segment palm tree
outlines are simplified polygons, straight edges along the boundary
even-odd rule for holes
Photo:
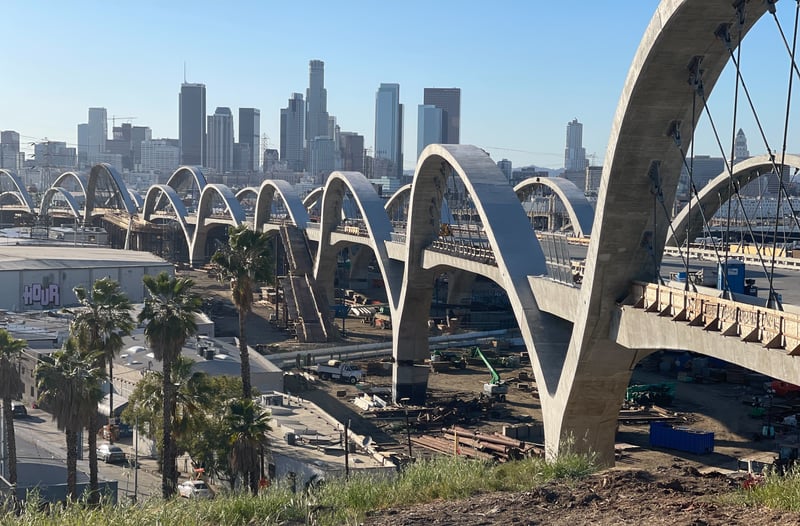
[[[0,328],[0,396],[3,402],[3,416],[6,432],[6,441],[8,453],[9,473],[9,482],[14,486],[17,481],[17,469],[16,446],[12,407],[12,399],[18,397],[24,388],[17,366],[14,364],[27,344],[25,340],[13,338],[7,330]]]
[[[229,445],[230,443],[229,463],[234,473],[242,473],[244,479],[253,494],[258,493],[259,479],[259,457],[268,443],[269,421],[270,417],[268,412],[261,410],[252,399],[233,400],[229,406],[229,412],[227,416],[227,423],[230,429]]]
[[[126,293],[122,291],[118,282],[109,278],[102,278],[95,281],[90,292],[80,286],[73,289],[82,308],[75,312],[75,317],[70,326],[70,331],[83,351],[99,352],[103,361],[108,364],[109,390],[109,424],[113,423],[114,410],[113,401],[113,362],[123,345],[123,337],[131,334],[134,324],[131,314],[132,305]]]
[[[239,333],[239,348],[241,360],[241,370],[244,398],[251,398],[250,367],[246,333],[246,318],[252,309],[254,284],[261,282],[270,282],[272,278],[272,270],[270,244],[266,233],[252,231],[245,225],[229,228],[229,242],[227,246],[217,251],[212,257],[212,262],[217,268],[219,281],[229,281],[232,293],[232,300],[238,311]]]
[[[66,310],[75,315],[69,330],[83,353],[95,353],[99,361],[96,365],[103,370],[108,366],[109,404],[109,438],[113,442],[114,407],[113,402],[113,360],[123,346],[123,338],[132,332],[134,324],[130,313],[132,306],[127,296],[120,288],[119,283],[109,278],[102,278],[95,281],[90,292],[80,286],[73,289],[81,307],[73,311]],[[88,427],[88,435],[91,499],[94,503],[98,497],[97,435],[98,427],[96,410],[92,415]]]
[[[98,404],[103,397],[101,382],[104,374],[101,368],[97,367],[98,359],[96,355],[79,353],[75,339],[69,338],[63,350],[55,352],[51,359],[40,361],[36,371],[41,403],[51,411],[58,428],[65,432],[67,452],[67,478],[68,494],[71,499],[77,499],[76,482],[78,447],[82,447],[77,440],[79,430],[87,426],[92,414],[96,413]]]
[[[177,278],[162,272],[156,277],[145,275],[143,280],[148,292],[143,308],[138,317],[139,322],[146,323],[144,332],[146,340],[156,359],[162,362],[163,413],[162,464],[162,493],[164,498],[170,498],[176,493],[177,481],[176,458],[177,454],[171,432],[173,410],[175,398],[172,376],[172,365],[180,354],[187,337],[195,334],[197,330],[195,316],[200,310],[201,298],[190,290],[195,282],[187,278]]]

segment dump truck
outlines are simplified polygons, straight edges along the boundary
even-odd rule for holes
[[[324,380],[332,379],[355,384],[362,380],[363,373],[358,366],[338,360],[328,360],[325,364],[312,365],[305,368],[308,372],[315,374]]]

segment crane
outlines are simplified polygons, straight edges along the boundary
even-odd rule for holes
[[[133,120],[137,118],[138,117],[132,116],[134,117],[124,117],[113,115],[112,116],[112,117],[106,119],[112,121],[112,129],[116,124],[116,120]]]

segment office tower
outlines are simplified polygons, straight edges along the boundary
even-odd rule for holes
[[[305,136],[307,146],[317,137],[331,137],[328,130],[329,122],[329,117],[327,111],[327,93],[324,87],[324,62],[320,60],[311,60],[309,63],[309,87],[306,93],[307,108]]]
[[[508,181],[512,182],[513,170],[512,162],[505,158],[497,162],[497,165],[503,173]]]
[[[248,168],[252,161],[253,156],[248,143],[237,142],[233,144],[233,157],[232,168],[234,172],[250,172],[249,168]]]
[[[750,157],[750,155],[747,144],[747,139],[742,129],[740,128],[737,133],[735,138],[734,147],[734,157],[735,161],[739,161],[744,160]]]
[[[564,167],[567,172],[581,172],[582,175],[588,163],[586,156],[586,152],[582,145],[582,124],[575,119],[567,124],[566,136],[565,163]]]
[[[442,110],[442,138],[440,142],[444,144],[460,144],[460,98],[461,92],[460,88],[424,88],[424,105],[432,105]]]
[[[300,172],[304,171],[305,165],[304,139],[305,111],[305,106],[302,93],[293,93],[292,97],[289,99],[287,108],[281,109],[280,134],[280,156],[282,161],[286,162],[287,168],[292,171]]]
[[[78,167],[82,168],[88,165],[89,161],[89,127],[88,123],[83,123],[78,125],[77,129],[78,145],[77,149],[78,153]]]
[[[586,169],[585,192],[587,195],[596,196],[598,192],[602,175],[603,166],[589,165]]]
[[[275,171],[278,167],[280,159],[280,155],[278,150],[268,148],[264,150],[263,163],[263,173],[271,173]]]
[[[375,133],[375,147],[374,151],[375,167],[374,177],[390,176],[399,178],[402,174],[403,162],[402,156],[403,108],[399,101],[399,84],[393,83],[387,84],[382,82],[376,94]],[[379,173],[379,166],[381,171],[386,173]],[[384,160],[383,164],[377,161]]]
[[[309,173],[313,176],[316,183],[322,184],[327,176],[335,170],[335,145],[334,140],[326,136],[322,137],[318,136],[311,143],[311,163]]]
[[[88,135],[87,140],[88,164],[95,164],[101,153],[105,153],[106,149],[106,142],[108,138],[107,123],[107,112],[105,108],[89,108],[88,113]]]
[[[133,126],[131,132],[131,140],[133,156],[133,164],[135,170],[141,163],[141,146],[142,142],[152,139],[152,131],[149,127],[141,126]]]
[[[19,133],[9,130],[0,132],[0,168],[19,171],[20,145],[20,137]]]
[[[181,156],[180,163],[184,165],[206,166],[206,85],[197,83],[182,83],[179,98],[179,137]]]
[[[76,167],[77,157],[76,148],[68,147],[65,142],[57,141],[46,141],[34,144],[34,154],[37,166],[43,168],[53,168],[70,169]],[[104,154],[96,154],[100,157]]]
[[[149,139],[142,141],[140,146],[141,158],[141,170],[159,172],[163,174],[170,174],[176,170],[180,163],[180,150],[179,141],[174,139],[162,139],[154,140]]]
[[[226,107],[217,107],[213,115],[208,116],[207,123],[207,161],[205,166],[215,170],[219,173],[229,172],[233,170],[233,151],[234,147],[233,118],[230,108]]]
[[[364,137],[354,132],[339,132],[339,147],[342,164],[342,169],[346,171],[354,171],[364,173]]]
[[[443,132],[443,110],[433,105],[428,104],[418,105],[418,122],[417,145],[417,156],[418,158],[422,151],[428,144],[439,144],[444,143],[442,134]]]
[[[249,145],[250,158],[243,164],[242,170],[252,172],[260,170],[260,110],[253,108],[239,108],[239,121],[238,125],[239,133],[239,143]]]

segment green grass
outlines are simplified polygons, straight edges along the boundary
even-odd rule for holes
[[[310,523],[325,525],[357,524],[371,511],[440,500],[458,499],[485,492],[528,490],[555,478],[568,479],[586,476],[595,470],[593,458],[565,452],[554,464],[538,459],[530,459],[502,464],[494,464],[451,457],[419,462],[409,466],[395,477],[377,474],[353,474],[349,480],[339,479],[329,481],[307,494],[300,492],[294,494],[285,486],[275,485],[257,497],[242,494],[222,495],[211,501],[177,499],[167,502],[155,499],[138,505],[126,504],[114,505],[108,504],[95,509],[76,504],[49,514],[30,506],[19,517],[10,513],[0,516],[0,524],[29,525],[64,525],[68,526],[101,525],[128,526],[200,524],[237,525],[291,523],[301,524]]]
[[[796,466],[783,475],[772,472],[766,474],[763,483],[757,484],[748,489],[742,489],[729,497],[731,502],[748,506],[763,506],[773,509],[794,512],[800,512],[800,467]]]

